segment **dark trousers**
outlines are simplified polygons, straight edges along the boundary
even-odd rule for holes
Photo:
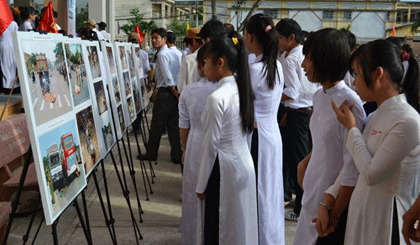
[[[162,133],[166,125],[168,131],[168,137],[170,142],[171,148],[171,159],[177,161],[181,160],[182,153],[180,139],[178,122],[179,120],[178,103],[175,97],[171,92],[169,88],[159,88],[154,103],[153,109],[153,113],[150,132],[149,139],[147,146],[147,152],[148,156],[152,159],[157,157]]]
[[[287,111],[287,119],[286,128],[281,129],[283,145],[283,170],[284,190],[285,200],[291,200],[293,191],[296,195],[294,212],[299,215],[300,214],[303,191],[299,185],[297,179],[297,169],[298,165],[312,150],[312,140],[310,132],[309,125],[311,115],[301,113],[294,111]]]
[[[219,217],[220,195],[220,170],[219,161],[217,155],[214,166],[207,185],[206,192],[205,207],[204,230],[204,245],[217,245],[219,242]]]
[[[345,233],[347,220],[348,210],[348,206],[343,212],[341,216],[338,224],[334,232],[330,233],[328,236],[321,238],[319,237],[317,241],[317,245],[330,245],[332,244],[337,245],[344,244]]]

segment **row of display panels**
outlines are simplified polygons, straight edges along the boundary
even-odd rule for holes
[[[42,34],[26,32],[15,32],[13,36],[20,80],[23,101],[34,158],[45,217],[47,225],[51,225],[86,186],[86,179],[95,167],[109,152],[135,119],[138,113],[147,106],[143,71],[139,45],[126,43],[89,42],[76,38],[70,38],[57,34]]]

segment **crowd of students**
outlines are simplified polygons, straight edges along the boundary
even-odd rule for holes
[[[242,36],[216,20],[208,21],[188,45],[200,40],[205,44],[183,58],[183,63],[194,57],[197,63],[192,71],[190,66],[185,72],[197,72],[198,78],[183,87],[179,101],[179,125],[184,154],[182,160],[184,165],[182,201],[183,205],[180,229],[183,244],[285,244],[284,218],[298,220],[293,244],[402,244],[420,240],[420,228],[416,231],[415,224],[420,218],[420,198],[412,206],[412,190],[416,188],[420,162],[419,66],[414,56],[388,40],[376,40],[355,48],[355,37],[350,32],[328,28],[311,33],[305,38],[298,24],[290,19],[281,20],[275,27],[271,18],[258,13],[248,20]],[[284,214],[284,204],[292,198],[296,193],[295,210],[288,214]],[[374,102],[378,107],[366,117],[365,102]],[[182,77],[194,77],[189,74]]]

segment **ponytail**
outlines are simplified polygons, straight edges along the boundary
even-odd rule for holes
[[[253,92],[250,77],[248,61],[248,56],[244,41],[240,37],[238,33],[234,31],[231,31],[224,35],[213,39],[202,47],[205,51],[205,57],[210,58],[214,64],[220,58],[224,58],[227,62],[228,68],[235,76],[239,94],[240,110],[240,114],[243,132],[248,133],[252,132],[254,127],[254,104],[255,96]]]
[[[403,81],[402,82],[402,87],[407,99],[407,101],[416,111],[420,113],[420,104],[419,100],[420,90],[420,86],[419,81],[420,83],[419,74],[419,65],[415,58],[413,56],[403,52],[403,55],[406,54],[409,56],[406,58],[402,57],[403,61],[407,59],[408,58],[409,65],[408,66],[407,72]]]
[[[255,36],[258,42],[263,49],[263,56],[261,61],[264,63],[264,74],[267,78],[267,85],[271,90],[274,89],[276,78],[276,72],[279,77],[277,66],[277,62],[279,42],[278,32],[274,27],[274,23],[270,17],[262,14],[257,14],[252,16],[246,26],[246,29],[248,33]]]

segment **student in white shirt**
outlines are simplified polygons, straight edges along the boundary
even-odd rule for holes
[[[95,28],[96,24],[95,20],[91,19],[88,19],[90,20],[83,22],[85,23],[87,28],[91,29],[93,31],[97,34],[99,42],[100,41],[104,41],[105,39],[105,38],[102,33]]]
[[[6,29],[0,37],[0,67],[2,75],[1,79],[3,89],[11,89],[17,74],[17,67],[15,55],[14,50],[14,44],[12,38],[12,33],[18,30],[18,26],[16,22],[12,21],[8,28]],[[18,80],[15,86],[15,89],[21,86],[20,85]],[[30,79],[32,82],[32,77]]]
[[[33,7],[29,6],[25,6],[20,9],[20,14],[21,18],[24,22],[19,26],[19,31],[23,31],[25,32],[30,31],[34,31],[32,26],[31,23],[36,20],[35,10]]]
[[[247,142],[247,137],[254,127],[254,99],[248,66],[247,53],[243,40],[235,33],[231,33],[235,38],[218,37],[205,44],[204,49],[208,48],[205,53],[205,73],[208,80],[218,82],[219,88],[207,97],[206,104],[202,116],[202,122],[205,126],[205,134],[201,151],[199,176],[196,191],[199,198],[205,200],[204,234],[200,233],[201,221],[197,227],[197,244],[230,244],[253,245],[258,244],[258,231],[255,170]]]
[[[180,50],[175,46],[176,36],[172,31],[168,31],[167,34],[167,41],[166,43],[169,49],[176,54],[179,58],[179,62],[181,65],[182,59],[182,54]]]
[[[99,29],[99,33],[100,31],[104,37],[106,41],[110,42],[111,40],[111,34],[107,32],[106,31],[105,29],[107,25],[105,22],[101,22],[97,24]]]
[[[283,52],[280,58],[283,70],[285,87],[282,96],[282,105],[280,106],[278,122],[281,128],[283,144],[283,165],[284,193],[285,201],[291,201],[293,191],[296,196],[294,209],[289,211],[285,214],[285,218],[293,221],[297,221],[299,217],[301,209],[301,202],[303,193],[297,181],[297,167],[300,161],[304,159],[312,150],[312,143],[309,125],[310,120],[313,109],[313,103],[312,99],[315,92],[319,88],[318,84],[309,82],[301,66],[304,56],[302,52],[303,46],[303,38],[300,26],[297,22],[291,19],[283,19],[275,26],[279,34],[280,51]]]
[[[182,160],[183,167],[182,186],[182,213],[179,230],[182,235],[182,244],[196,244],[197,220],[202,220],[202,217],[197,217],[202,211],[204,207],[204,201],[197,201],[195,190],[197,183],[200,160],[201,148],[204,137],[204,125],[201,121],[201,117],[203,112],[207,97],[218,88],[218,82],[209,82],[206,78],[204,72],[204,49],[200,49],[197,55],[197,66],[198,72],[201,78],[198,82],[187,85],[179,100],[179,123],[181,143],[184,150]]]
[[[338,109],[336,103],[332,103],[338,119],[348,129],[347,147],[353,157],[360,175],[350,201],[345,240],[345,244],[404,244],[404,239],[401,233],[402,227],[402,215],[407,211],[411,204],[411,193],[413,184],[419,170],[420,160],[420,115],[419,92],[420,88],[419,73],[419,66],[414,57],[402,55],[401,50],[387,40],[377,40],[359,47],[352,56],[352,69],[355,75],[356,90],[363,101],[376,101],[379,108],[368,117],[363,133],[355,126],[353,113],[344,102]],[[402,81],[404,74],[403,61],[409,61],[409,66],[405,79]],[[409,218],[405,218],[404,222],[409,222]],[[399,94],[401,89],[404,94]]]
[[[257,185],[258,219],[259,244],[285,244],[284,217],[283,201],[282,156],[282,141],[279,128],[277,121],[277,114],[284,86],[283,73],[281,65],[277,59],[278,51],[278,34],[270,17],[262,14],[256,14],[249,19],[244,31],[244,39],[248,52],[255,54],[256,58],[250,63],[250,71],[252,87],[255,94],[254,109],[255,107],[255,124],[251,139],[250,146],[256,173]]]
[[[348,69],[351,54],[347,39],[344,33],[335,29],[327,28],[315,32],[306,40],[303,50],[305,57],[302,65],[309,81],[321,83],[322,87],[314,95],[313,101],[314,109],[310,123],[313,146],[312,152],[298,165],[298,180],[303,189],[302,208],[295,234],[293,244],[297,245],[326,244],[343,244],[347,213],[346,209],[358,177],[358,172],[350,154],[345,145],[348,131],[337,119],[333,109],[330,105],[332,100],[339,104],[346,100],[353,105],[352,109],[355,116],[355,122],[358,128],[362,129],[365,117],[365,113],[359,96],[344,83],[343,79]],[[341,170],[342,174],[337,200],[325,199],[324,192],[333,185]],[[317,229],[321,224],[324,229],[326,223],[336,231],[326,236]],[[326,217],[326,221],[316,217]]]

